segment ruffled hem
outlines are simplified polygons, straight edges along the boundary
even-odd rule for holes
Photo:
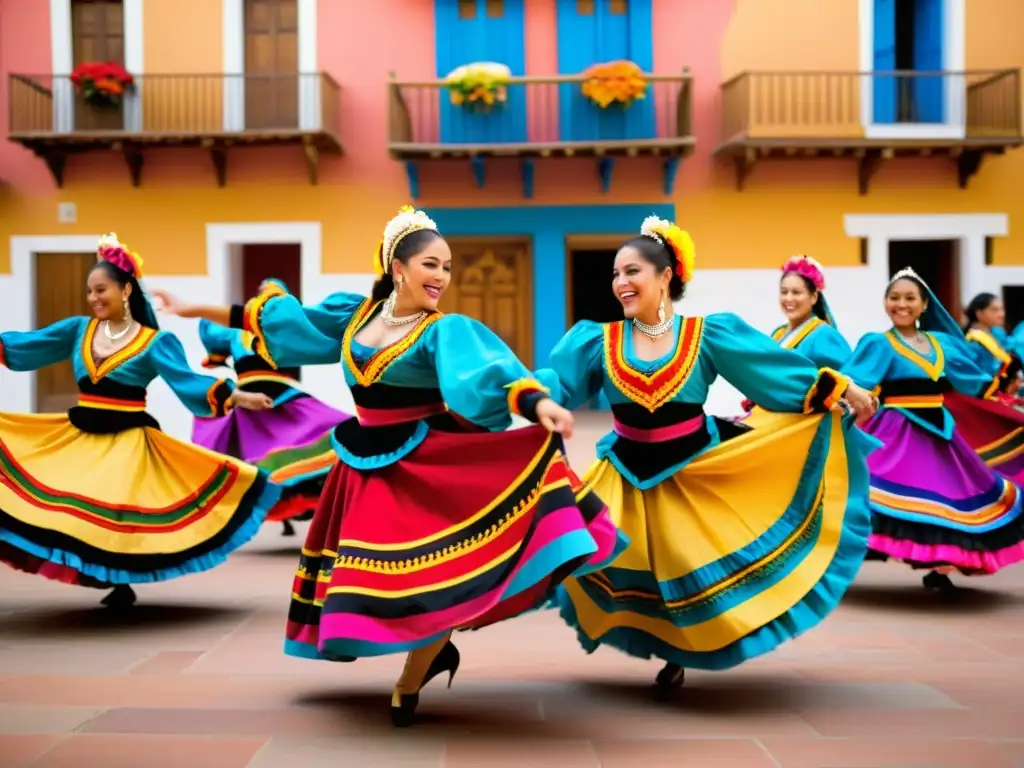
[[[246,493],[234,516],[244,516],[245,520],[224,543],[209,551],[176,565],[146,572],[137,572],[109,567],[99,563],[85,562],[80,556],[65,550],[41,546],[4,529],[0,529],[0,542],[31,557],[16,558],[0,550],[0,561],[14,568],[65,583],[102,588],[124,584],[155,583],[209,570],[225,562],[228,556],[255,536],[271,508],[279,497],[280,489],[269,482],[263,471]],[[79,574],[79,579],[71,581],[71,573]]]
[[[961,571],[973,575],[980,573],[993,574],[1006,567],[1024,561],[1024,543],[1020,542],[994,551],[969,550],[947,544],[932,545],[893,539],[883,535],[873,534],[869,540],[869,547],[874,551],[890,558],[900,560],[912,565],[916,564],[922,568],[936,568],[944,566],[952,566]]]
[[[286,497],[284,495],[268,512],[265,519],[266,523],[289,521],[299,521],[311,519],[319,500],[319,492],[315,493],[302,492],[290,494]]]

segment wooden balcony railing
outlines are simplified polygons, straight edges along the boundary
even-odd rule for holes
[[[694,144],[691,121],[692,79],[687,69],[677,75],[647,74],[647,96],[625,108],[615,105],[602,110],[581,95],[582,76],[512,77],[507,89],[507,101],[484,114],[452,103],[444,81],[409,82],[392,80],[389,84],[389,150],[394,158],[409,160],[414,158],[477,155],[515,155],[519,156],[649,154],[688,155]]]
[[[1019,142],[1022,134],[1020,69],[984,71],[942,72],[749,72],[738,75],[722,85],[722,145],[751,139],[788,140],[849,140],[865,138],[864,125],[940,125],[965,127],[964,140],[1006,140]]]
[[[294,74],[223,74],[205,75],[149,74],[136,78],[136,87],[117,108],[101,108],[85,103],[67,76],[35,76],[12,74],[9,81],[9,138],[26,143],[63,138],[69,142],[118,136],[148,143],[227,136],[256,141],[275,141],[302,134],[320,134],[340,142],[340,86],[326,73]]]

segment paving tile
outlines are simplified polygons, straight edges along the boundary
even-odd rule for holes
[[[485,738],[453,738],[448,741],[441,765],[445,768],[479,768],[485,764],[489,768],[537,768],[541,766],[557,766],[561,768],[601,768],[602,764],[589,741],[577,740],[533,739],[511,736],[505,739]]]
[[[287,704],[286,695],[282,690],[272,696],[259,696],[260,681],[217,677],[137,675],[130,674],[117,676],[30,676],[9,678],[0,682],[0,702],[17,702],[41,705],[66,705],[109,708],[118,707],[209,707],[226,706],[230,708],[267,707],[267,699],[272,699],[275,706]],[[259,703],[254,703],[253,696],[258,697]]]
[[[833,738],[865,738],[876,737],[882,740],[925,740],[939,734],[946,738],[1016,738],[1020,732],[1020,711],[1003,709],[983,712],[971,709],[944,709],[940,710],[904,710],[897,713],[873,711],[819,711],[803,713],[804,718],[821,736]]]
[[[10,734],[2,733],[0,737],[0,765],[4,768],[22,768],[33,765],[34,761],[60,742],[65,737],[61,735],[35,734]]]
[[[261,739],[187,738],[146,735],[73,735],[46,753],[32,768],[83,768],[87,766],[103,766],[107,768],[180,768],[187,766],[197,768],[245,768],[266,741]]]
[[[252,759],[247,768],[285,768],[307,766],[349,765],[370,768],[437,768],[441,766],[445,747],[444,740],[425,736],[420,732],[410,730],[405,732],[394,731],[385,738],[369,739],[364,737],[350,738],[301,738],[275,737],[269,740]]]
[[[257,736],[327,736],[359,733],[362,728],[357,718],[341,716],[337,713],[290,709],[273,710],[213,709],[189,708],[185,709],[122,708],[109,710],[86,723],[80,730],[89,733],[120,734]]]
[[[607,742],[599,741],[593,746],[603,768],[704,768],[776,768],[776,763],[756,741],[748,739],[696,739],[687,739]]]
[[[979,768],[1009,768],[1014,765],[997,746],[980,740],[968,739],[943,739],[911,738],[907,739],[879,738],[778,740],[769,737],[763,740],[764,747],[781,768]]]
[[[184,672],[204,654],[200,651],[163,651],[145,659],[130,669],[130,674],[139,675],[166,675]]]
[[[103,708],[96,708],[69,706],[43,706],[12,704],[0,704],[0,734],[60,734],[71,733],[104,712]]]

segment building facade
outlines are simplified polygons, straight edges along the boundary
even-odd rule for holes
[[[777,325],[776,267],[794,252],[812,254],[828,267],[830,305],[850,340],[885,324],[881,296],[889,273],[912,263],[954,309],[977,290],[1006,290],[1012,316],[1024,310],[1015,286],[1024,284],[1024,152],[1014,151],[1021,141],[1021,49],[1012,19],[1024,20],[1017,0],[411,0],[120,0],[0,0],[0,129],[10,139],[0,147],[0,328],[31,328],[83,310],[82,283],[97,236],[113,229],[145,258],[147,282],[206,302],[238,301],[268,274],[282,278],[308,303],[337,290],[366,291],[372,282],[371,256],[385,221],[406,201],[428,210],[454,245],[455,274],[445,307],[484,319],[530,364],[541,364],[564,330],[578,318],[611,319],[618,309],[608,289],[614,248],[651,212],[680,221],[697,243],[698,272],[680,308],[685,312],[735,311],[765,331]],[[0,407],[8,411],[64,408],[74,389],[69,373],[57,366],[29,377],[0,370]],[[627,106],[598,107],[583,93],[581,73],[593,64],[628,59],[645,72],[646,97]],[[442,78],[457,66],[498,61],[512,72],[502,103],[486,108],[454,103]],[[96,61],[121,63],[135,83],[116,107],[91,104],[69,78],[77,65]],[[316,368],[303,373],[313,393],[344,409],[350,402],[336,370]],[[161,385],[153,386],[152,408],[170,433],[188,434],[188,417]],[[168,320],[198,364],[202,354],[191,323]],[[737,395],[723,386],[712,404],[728,410]]]

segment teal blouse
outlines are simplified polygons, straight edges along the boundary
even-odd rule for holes
[[[846,362],[852,352],[850,345],[838,330],[814,315],[790,334],[787,325],[780,326],[772,332],[772,338],[784,348],[796,351],[819,366],[838,368]]]
[[[132,341],[104,361],[95,360],[93,352],[93,339],[99,327],[99,320],[82,316],[66,318],[42,329],[24,332],[5,332],[0,335],[0,361],[13,371],[32,371],[71,358],[75,377],[81,387],[83,381],[96,385],[106,380],[129,387],[145,388],[158,377],[164,380],[179,399],[194,415],[204,417],[223,416],[228,409],[227,400],[235,388],[232,382],[197,373],[190,368],[181,342],[171,333],[143,327]]]
[[[927,354],[920,353],[894,329],[884,333],[870,333],[861,338],[848,362],[841,367],[841,372],[862,387],[872,391],[882,389],[887,382],[914,380],[931,381],[971,396],[986,396],[994,392],[999,378],[980,369],[976,364],[966,342],[945,333],[935,332],[924,333],[932,346]],[[947,440],[951,438],[955,428],[955,421],[947,409],[941,406],[942,416],[935,425],[920,417],[920,409],[897,403],[887,404],[883,395],[881,408],[895,408],[916,424]]]
[[[826,410],[845,392],[846,380],[827,368],[820,369],[803,355],[783,348],[734,314],[723,313],[700,317],[675,317],[673,350],[657,360],[645,361],[636,356],[631,326],[622,321],[605,325],[586,320],[576,324],[551,353],[550,367],[537,371],[537,379],[550,389],[553,398],[567,408],[576,409],[602,391],[615,411],[616,405],[637,404],[652,413],[672,403],[703,405],[715,380],[721,376],[750,399],[773,411],[799,413]],[[600,439],[597,448],[598,459],[609,459],[623,476],[638,488],[646,489],[656,485],[722,441],[714,419],[705,420],[711,439],[701,450],[682,458],[654,476],[641,479],[621,462],[612,449],[619,436],[613,432]]]
[[[231,323],[254,334],[253,348],[275,368],[317,364],[341,364],[346,383],[352,390],[377,388],[386,395],[389,389],[436,389],[447,410],[488,431],[501,431],[510,427],[512,413],[532,417],[536,402],[546,393],[503,341],[480,322],[460,315],[429,314],[401,339],[380,348],[370,348],[355,341],[355,334],[378,313],[381,304],[358,294],[335,293],[316,306],[304,306],[291,295],[260,296],[248,302],[244,308],[234,308]],[[355,468],[369,469],[388,465],[408,454],[425,439],[430,427],[425,419],[418,419],[408,439],[398,449],[371,456],[359,456],[336,441],[335,448],[341,458]],[[363,420],[357,396],[357,419]]]

